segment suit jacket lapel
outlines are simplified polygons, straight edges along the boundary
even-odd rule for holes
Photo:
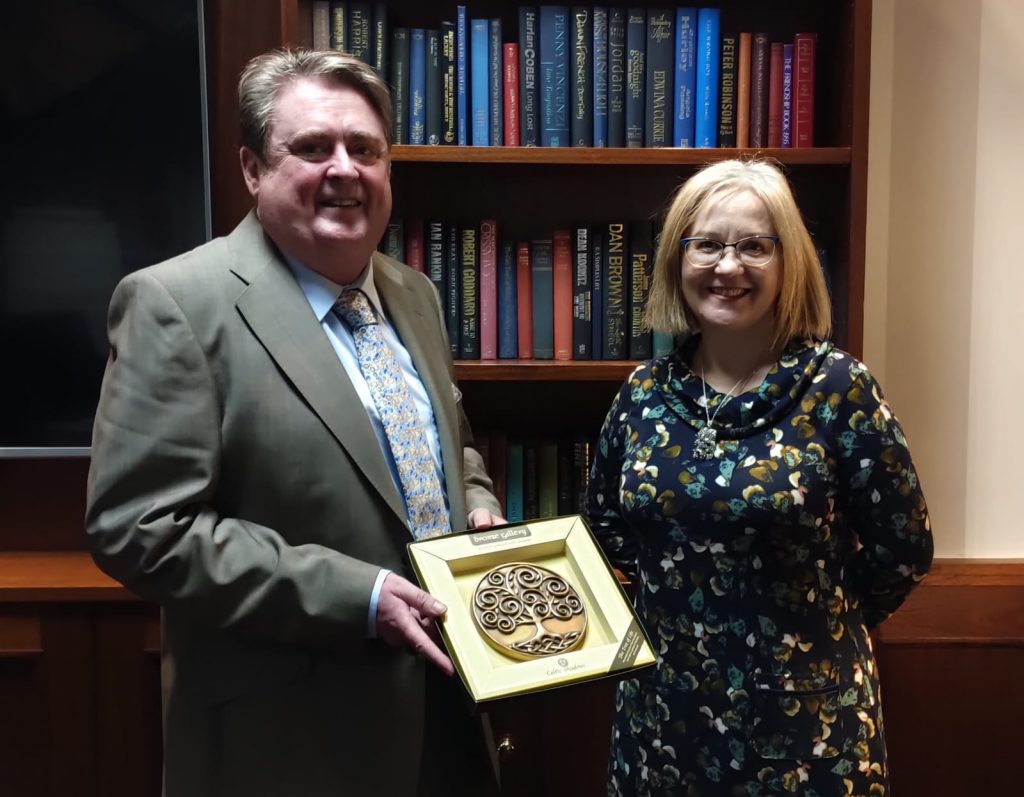
[[[254,216],[250,215],[229,238],[233,254],[232,271],[248,285],[236,302],[238,309],[252,331],[298,392],[361,469],[370,485],[377,490],[404,524],[406,518],[403,502],[396,489],[379,444],[358,395],[346,375],[336,354],[289,269],[269,243]]]
[[[426,304],[415,295],[405,275],[381,257],[374,255],[374,274],[375,284],[389,319],[411,357],[430,399],[440,442],[442,460],[453,529],[461,529],[465,524],[465,508],[462,490],[461,465],[463,454],[458,435],[459,429],[452,387],[452,380],[446,366],[447,360],[446,353],[441,350],[436,318],[425,318],[424,312],[437,313],[437,308]]]

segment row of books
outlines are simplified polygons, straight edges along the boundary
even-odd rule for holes
[[[475,445],[483,457],[505,518],[510,522],[585,513],[585,500],[593,445],[584,435],[556,440],[523,439],[509,436],[501,430],[476,436]]]
[[[394,107],[394,142],[401,144],[444,144],[464,146],[687,147],[813,147],[816,34],[796,33],[791,42],[770,42],[767,33],[721,33],[718,8],[620,8],[569,6],[523,6],[518,8],[518,32],[511,42],[500,18],[470,18],[466,6],[456,6],[456,20],[441,22],[439,29],[392,27],[384,4],[314,1],[313,44],[347,50],[361,57],[390,82]]]
[[[670,336],[645,329],[643,316],[650,289],[656,240],[651,220],[585,225],[556,230],[541,238],[514,241],[501,237],[496,219],[467,224],[407,219],[392,221],[380,246],[383,252],[426,274],[437,288],[445,314],[453,359],[469,360],[519,359],[590,360],[643,360],[669,352],[673,344]]]

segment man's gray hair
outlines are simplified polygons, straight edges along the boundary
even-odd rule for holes
[[[355,89],[364,97],[376,112],[383,126],[388,148],[392,143],[392,124],[393,114],[388,86],[372,68],[354,56],[335,50],[290,49],[286,48],[262,54],[249,61],[241,75],[238,87],[241,144],[249,148],[265,163],[267,139],[273,126],[277,100],[281,90],[295,80],[306,78],[320,78]]]

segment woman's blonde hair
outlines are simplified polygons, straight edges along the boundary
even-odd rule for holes
[[[710,204],[743,191],[750,191],[764,203],[780,243],[777,256],[781,256],[781,287],[775,310],[775,344],[783,343],[794,337],[826,338],[831,328],[831,305],[818,257],[786,178],[777,166],[763,159],[719,161],[700,169],[678,189],[667,212],[655,261],[652,286],[644,320],[649,327],[676,335],[693,333],[698,326],[683,296],[681,276],[682,263],[679,240],[689,234],[696,218]]]

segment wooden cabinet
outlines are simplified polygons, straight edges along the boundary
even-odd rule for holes
[[[40,554],[0,554],[0,793],[6,797],[159,797],[161,767],[158,610],[138,601],[95,569],[86,553]],[[1018,790],[1021,771],[1015,752],[1020,740],[1019,718],[1024,710],[1024,690],[1017,675],[1024,663],[1024,562],[938,561],[924,584],[874,636],[883,685],[887,740],[894,787],[908,797],[942,794],[1013,794]],[[602,795],[605,773],[595,751],[605,747],[612,714],[610,680],[513,701],[492,714],[491,721],[502,764],[505,795]]]
[[[88,610],[76,605],[21,606],[0,606],[0,794],[13,795],[95,793],[92,789],[96,742],[93,724],[93,698],[91,688],[94,675],[93,643],[88,620]],[[82,782],[91,785],[87,792],[78,790]]]
[[[85,552],[41,553],[0,553],[0,794],[16,797],[46,797],[72,794],[94,797],[105,795],[159,795],[161,773],[159,610],[138,601],[119,585],[98,571]]]

